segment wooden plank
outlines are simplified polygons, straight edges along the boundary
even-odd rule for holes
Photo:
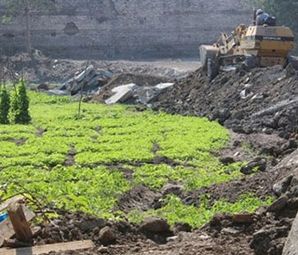
[[[90,240],[87,240],[83,241],[77,241],[64,243],[60,243],[47,245],[36,246],[25,248],[14,249],[10,249],[4,248],[0,249],[0,255],[34,255],[47,254],[51,252],[64,252],[69,251],[82,250],[91,249],[95,247],[94,243]]]
[[[9,206],[10,204],[19,202],[24,200],[24,197],[20,195],[18,196],[12,197],[12,198],[7,200],[3,203],[0,206],[0,212],[6,210]]]
[[[5,239],[10,239],[15,233],[10,219],[9,218],[4,221],[0,223],[0,248],[3,244]],[[24,213],[25,213],[26,220],[29,222],[35,217],[35,214],[24,205],[22,205]]]
[[[32,242],[33,236],[29,222],[26,219],[22,204],[16,203],[14,203],[9,206],[8,211],[9,217],[13,226],[14,232],[15,230],[16,239],[22,242],[26,242],[30,243]]]

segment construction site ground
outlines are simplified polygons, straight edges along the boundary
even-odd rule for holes
[[[77,98],[50,99],[33,95],[33,113],[39,126],[32,126],[28,129],[19,131],[20,136],[4,128],[1,133],[1,142],[12,143],[20,149],[26,145],[27,140],[37,144],[38,140],[61,137],[80,138],[94,144],[103,134],[115,138],[137,132],[141,141],[141,134],[149,136],[149,120],[154,120],[155,125],[163,125],[164,141],[174,134],[172,145],[180,137],[182,146],[192,157],[179,161],[179,156],[171,157],[174,152],[169,149],[169,154],[163,155],[162,138],[150,141],[150,158],[126,161],[119,157],[115,162],[109,158],[98,162],[99,156],[77,157],[85,153],[86,148],[97,151],[97,147],[81,145],[79,139],[75,140],[70,147],[60,143],[54,158],[50,161],[46,152],[42,165],[52,172],[84,166],[92,171],[96,167],[104,167],[103,177],[107,173],[120,174],[128,182],[132,182],[136,176],[134,171],[149,163],[153,167],[167,166],[172,169],[186,168],[194,171],[195,153],[205,153],[223,166],[237,165],[237,178],[228,179],[224,182],[189,190],[181,188],[182,179],[168,179],[161,188],[155,189],[143,179],[129,190],[123,186],[123,190],[111,212],[120,211],[124,213],[118,220],[92,216],[92,214],[49,204],[43,210],[54,210],[57,216],[54,220],[35,223],[43,230],[34,238],[34,244],[39,245],[79,240],[92,240],[96,247],[88,250],[53,254],[90,254],[191,255],[199,254],[206,255],[226,254],[233,255],[281,255],[293,222],[298,210],[298,98],[298,74],[294,67],[290,65],[285,69],[279,67],[247,69],[240,68],[221,73],[210,83],[197,61],[164,60],[149,62],[111,61],[88,61],[56,60],[40,55],[33,62],[24,54],[1,60],[1,65],[5,67],[1,80],[12,80],[17,74],[25,76],[34,90],[40,85],[45,83],[51,88],[57,88],[90,65],[97,69],[112,71],[113,76],[105,85],[93,94],[86,96],[85,101],[91,100],[92,104],[84,103],[83,119],[76,122],[70,121],[73,112],[77,107]],[[134,208],[144,213],[155,211],[165,207],[163,202],[169,194],[175,195],[183,205],[198,208],[203,202],[202,196],[207,195],[210,208],[218,201],[224,200],[231,204],[236,203],[243,194],[252,194],[264,202],[269,196],[273,200],[250,213],[215,214],[210,221],[199,227],[190,228],[189,224],[176,223],[169,229],[167,223],[153,216],[149,222],[133,223],[128,221],[127,216]],[[147,105],[131,105],[126,108],[92,108],[94,102],[101,103],[110,95],[113,88],[132,82],[140,85],[149,86],[172,81],[174,85],[166,89]],[[214,121],[214,126],[204,129],[204,134],[218,129],[217,122],[228,129],[229,142],[218,150],[189,148],[199,139],[200,134],[184,126],[182,116],[192,116],[191,120],[185,117],[185,123],[194,124],[198,117]],[[8,171],[13,163],[6,156],[0,169]],[[129,148],[134,150],[133,157],[142,151],[132,140],[128,144]],[[135,119],[126,126],[124,120],[128,120],[138,115],[142,123],[138,123]],[[219,175],[233,175],[235,170],[224,169]],[[34,158],[26,158],[26,162],[39,167]],[[210,140],[215,144],[226,136],[221,136]],[[44,115],[41,110],[53,114],[53,118]],[[96,121],[103,121],[103,126],[95,127]],[[168,125],[167,120],[176,126],[174,131]],[[60,122],[61,118],[68,124],[65,128]],[[278,189],[276,184],[281,181],[282,188]],[[123,141],[115,141],[115,148]],[[161,112],[163,118],[154,118]],[[73,182],[77,182],[77,175],[73,177]],[[56,120],[59,126],[53,126]],[[138,127],[131,132],[131,127]],[[158,179],[165,176],[154,176]]]

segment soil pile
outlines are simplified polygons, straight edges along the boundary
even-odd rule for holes
[[[239,69],[227,72],[222,72],[210,83],[201,68],[186,78],[176,83],[177,84],[160,95],[154,104],[153,109],[162,109],[170,113],[177,113],[185,115],[192,115],[205,116],[212,120],[216,120],[235,131],[242,133],[264,132],[270,134],[277,131],[281,137],[288,138],[298,129],[298,76],[297,71],[290,64],[285,70],[278,66],[267,68],[257,68],[250,71]]]

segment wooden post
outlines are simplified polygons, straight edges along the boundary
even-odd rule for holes
[[[22,204],[16,203],[14,203],[9,206],[8,213],[16,235],[16,239],[22,242],[28,243],[32,243],[33,236],[32,231],[29,224],[26,219]]]

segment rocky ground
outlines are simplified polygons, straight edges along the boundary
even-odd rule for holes
[[[207,116],[210,120],[217,120],[227,127],[239,133],[244,133],[248,134],[256,132],[263,132],[269,134],[276,132],[282,137],[288,138],[296,133],[298,126],[298,75],[296,70],[290,65],[285,70],[278,66],[270,68],[258,68],[248,71],[243,69],[226,72],[221,72],[210,84],[201,69],[186,78],[179,81],[174,87],[169,89],[157,98],[153,108],[157,109],[162,109],[170,113],[177,113],[187,115]]]

